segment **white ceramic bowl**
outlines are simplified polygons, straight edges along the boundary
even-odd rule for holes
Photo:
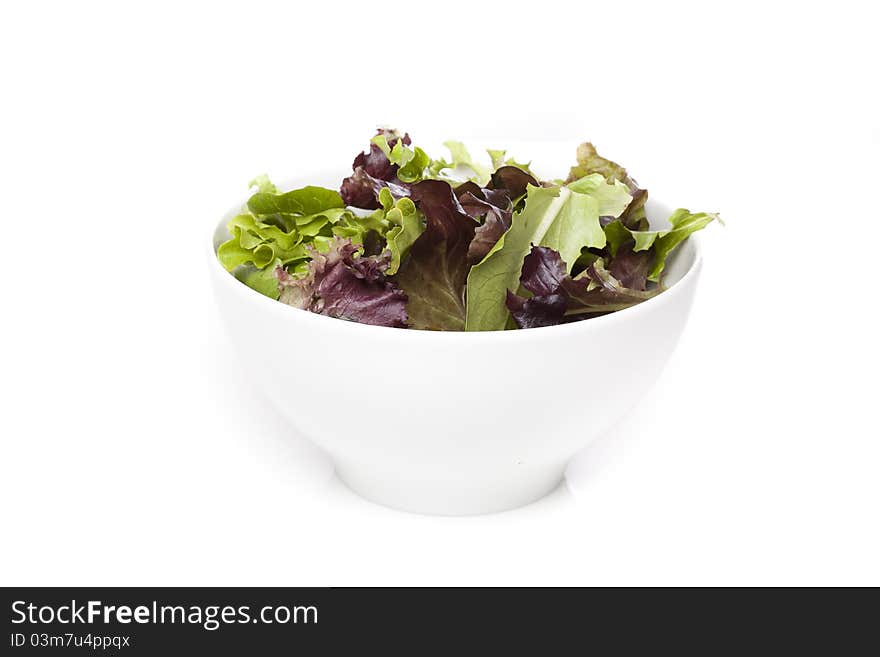
[[[338,476],[354,491],[379,504],[415,512],[451,515],[479,514],[510,509],[535,501],[559,485],[571,455],[616,424],[656,381],[685,326],[701,267],[698,242],[692,237],[669,259],[665,276],[666,291],[634,307],[594,319],[547,328],[496,332],[434,332],[377,327],[343,321],[292,308],[255,292],[226,272],[215,258],[215,247],[228,236],[225,227],[240,205],[221,220],[213,232],[210,267],[218,305],[232,340],[251,372],[251,378],[295,428],[325,450],[333,460]],[[291,181],[284,190],[316,182]],[[323,177],[329,187],[343,177]]]

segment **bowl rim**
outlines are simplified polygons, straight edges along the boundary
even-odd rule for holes
[[[694,253],[692,264],[678,280],[658,294],[634,306],[586,320],[544,327],[525,329],[488,331],[439,331],[379,326],[344,320],[315,313],[288,305],[266,296],[244,284],[222,266],[216,255],[215,236],[219,228],[246,204],[246,200],[229,207],[212,226],[207,252],[211,271],[215,278],[247,302],[262,305],[270,312],[283,312],[294,321],[313,322],[316,328],[326,330],[372,332],[378,337],[400,334],[400,339],[433,340],[452,340],[474,342],[486,340],[519,340],[561,337],[566,334],[594,330],[621,321],[636,321],[639,316],[663,303],[671,303],[673,299],[682,293],[686,283],[694,283],[702,267],[702,252],[699,235],[690,235],[680,246],[690,245]]]

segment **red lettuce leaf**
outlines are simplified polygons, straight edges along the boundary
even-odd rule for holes
[[[352,163],[353,175],[344,179],[340,188],[340,193],[346,205],[366,209],[379,209],[378,194],[382,187],[388,187],[395,199],[409,195],[409,184],[400,181],[397,176],[398,166],[392,163],[378,145],[371,142],[368,151],[359,153]],[[394,131],[379,129],[376,134],[384,135],[390,148],[395,146],[400,139],[404,145],[410,145],[411,141],[408,133],[401,136]]]
[[[311,259],[308,272],[304,278],[295,278],[280,266],[276,270],[280,293],[279,300],[296,307],[332,317],[374,325],[403,328],[407,327],[406,295],[384,275],[390,263],[390,251],[377,256],[357,256],[358,247],[348,239],[336,237],[330,242],[330,249],[326,254],[310,248]]]
[[[467,182],[456,188],[455,193],[465,213],[477,221],[483,221],[475,229],[475,235],[468,248],[468,260],[473,264],[482,260],[508,228],[511,224],[513,206],[509,194],[506,190],[483,189],[473,182]]]
[[[526,299],[508,291],[506,304],[514,320],[519,328],[536,328],[555,325],[563,323],[567,306],[567,297],[563,294],[549,294]]]
[[[381,180],[391,180],[396,176],[397,166],[392,164],[377,144],[371,142],[368,151],[358,154],[352,164],[353,171],[361,166],[368,175]],[[376,135],[382,135],[386,138],[389,148],[393,148],[397,143],[399,139],[407,146],[411,144],[411,139],[407,133],[400,137],[396,131],[384,129],[378,129]]]
[[[493,190],[506,190],[510,199],[515,203],[526,194],[528,185],[538,186],[539,182],[530,174],[519,167],[511,166],[501,166],[492,175],[487,187]]]
[[[649,291],[629,288],[605,269],[602,259],[598,258],[574,279],[568,275],[566,265],[557,251],[550,248],[533,246],[530,252],[524,259],[520,281],[524,289],[532,293],[531,297],[521,297],[508,289],[506,304],[518,328],[532,328],[585,319],[632,306],[660,292],[659,288]],[[644,284],[647,267],[628,254],[623,254],[619,267],[629,280]]]
[[[603,259],[598,258],[576,277],[564,279],[562,287],[569,298],[567,316],[618,311],[637,304],[659,293],[662,289],[658,287],[651,290],[637,290],[625,286],[605,269]]]
[[[362,167],[357,167],[351,176],[343,180],[340,189],[340,194],[347,206],[366,209],[376,209],[380,207],[378,197],[382,188],[387,188],[395,200],[410,196],[410,185],[402,182],[395,177],[390,180],[385,180],[373,177]]]
[[[363,168],[359,167],[354,170],[353,174],[343,180],[339,190],[344,202],[348,206],[369,209],[375,209],[379,207],[377,196],[378,192],[376,188],[381,188],[382,182],[366,173]]]
[[[647,282],[647,276],[651,266],[653,254],[650,250],[638,251],[633,251],[634,244],[627,244],[620,247],[617,252],[609,261],[608,272],[626,288],[642,291],[646,290]]]
[[[487,188],[481,188],[473,182],[467,182],[456,188],[456,194],[464,210],[469,216],[482,221],[475,231],[475,236],[469,247],[468,254],[469,261],[473,264],[481,261],[510,227],[515,204],[526,194],[528,184],[538,186],[538,181],[528,173],[515,166],[502,166],[493,174]]]
[[[524,288],[536,296],[551,295],[558,292],[567,276],[567,268],[559,253],[552,248],[537,246],[532,246],[531,252],[524,258],[521,273],[521,282]]]
[[[465,288],[470,267],[467,255],[477,224],[465,211],[448,182],[437,180],[424,180],[412,185],[411,197],[426,219],[426,229],[414,242],[407,257],[394,279],[408,297],[407,310],[411,328],[433,330],[464,330],[465,308]]]

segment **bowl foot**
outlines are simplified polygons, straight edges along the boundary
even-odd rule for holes
[[[398,473],[383,473],[336,463],[336,475],[351,490],[369,501],[398,510],[423,514],[452,516],[477,515],[511,510],[534,502],[553,491],[563,481],[565,464],[559,465],[527,468],[523,466],[492,476],[452,472],[439,478],[435,473],[409,473],[403,476]]]

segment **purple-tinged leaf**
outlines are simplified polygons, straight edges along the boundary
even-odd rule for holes
[[[363,167],[357,167],[352,175],[344,179],[340,188],[340,194],[347,206],[365,209],[376,209],[380,207],[378,196],[382,188],[387,188],[395,200],[410,196],[410,186],[396,179],[384,180],[370,176]]]
[[[524,298],[508,291],[506,303],[508,310],[519,328],[536,328],[555,325],[562,323],[564,319],[567,306],[567,297],[563,294],[551,294]]]
[[[515,204],[521,200],[526,193],[528,184],[538,186],[538,181],[523,169],[513,166],[502,166],[493,174],[487,188],[480,189],[475,183],[466,183],[455,190],[467,214],[475,218],[483,217],[482,222],[476,229],[474,239],[469,248],[468,256],[472,265],[480,262],[491,250],[506,231],[510,228]]]
[[[467,255],[477,224],[464,210],[447,182],[438,180],[424,180],[412,185],[411,197],[426,219],[426,229],[413,244],[395,279],[408,298],[407,309],[411,328],[434,330],[463,330],[465,314],[465,288],[470,267]]]
[[[662,290],[658,287],[651,290],[638,290],[626,287],[605,269],[602,258],[598,258],[574,279],[568,277],[563,283],[562,289],[569,297],[567,314],[571,315],[584,313],[609,312],[623,309],[637,304],[656,295]]]
[[[531,328],[590,318],[634,305],[660,292],[659,288],[648,291],[632,289],[624,285],[605,269],[601,258],[597,259],[574,279],[567,275],[567,267],[557,251],[550,248],[533,246],[523,263],[521,281],[522,287],[534,295],[526,298],[507,290],[506,305],[519,328]],[[626,271],[627,275],[644,282],[644,266],[640,264]]]
[[[457,187],[455,191],[464,212],[475,220],[482,222],[475,229],[475,234],[468,250],[468,260],[473,264],[482,260],[504,233],[511,225],[513,206],[507,190],[480,189],[474,182],[467,182]]]
[[[302,278],[293,277],[281,267],[276,269],[280,293],[279,300],[298,308],[333,317],[373,325],[403,328],[407,326],[406,295],[393,283],[385,278],[385,274],[390,262],[390,253],[386,251],[379,256],[357,256],[357,247],[348,239],[336,237],[330,243],[329,251],[325,254],[311,248],[308,273]]]
[[[648,250],[635,252],[632,244],[625,244],[619,248],[616,254],[609,260],[608,271],[623,287],[641,291],[646,289],[647,277],[652,261],[652,252]]]
[[[371,142],[368,151],[358,154],[354,160],[352,166],[353,171],[361,166],[367,174],[374,178],[388,181],[396,178],[397,166],[391,163],[386,155],[376,143]],[[398,139],[402,139],[404,145],[410,145],[411,141],[409,135],[405,133],[401,138],[395,130],[379,129],[376,135],[382,135],[386,138],[389,148],[393,148],[397,143]]]
[[[340,193],[346,205],[366,209],[376,209],[381,206],[378,201],[378,194],[382,187],[388,187],[394,197],[399,198],[409,195],[409,185],[400,181],[397,176],[398,166],[392,163],[376,143],[371,142],[368,151],[359,153],[352,163],[353,175],[344,179],[340,188]],[[401,136],[394,131],[380,129],[376,133],[385,137],[390,148],[394,147],[400,139],[405,146],[412,143],[407,133]]]
[[[525,288],[536,296],[551,295],[559,291],[567,275],[567,268],[558,252],[550,248],[533,245],[530,253],[524,258],[521,273],[520,281]]]
[[[510,199],[515,203],[526,194],[528,185],[538,186],[539,182],[531,175],[527,172],[520,168],[515,166],[502,166],[493,173],[487,187],[493,190],[506,190]]]

